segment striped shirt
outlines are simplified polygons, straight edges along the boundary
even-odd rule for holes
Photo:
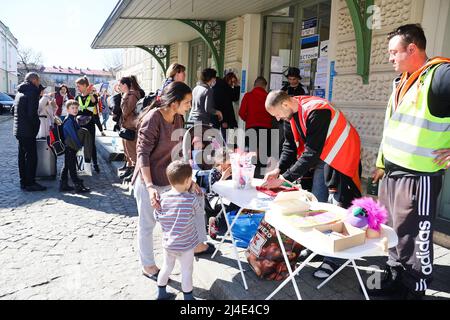
[[[194,215],[201,210],[201,205],[198,197],[190,193],[179,193],[173,190],[161,195],[161,210],[155,210],[155,219],[161,224],[163,232],[163,247],[168,250],[183,252],[195,248],[199,243],[199,237],[195,226]]]

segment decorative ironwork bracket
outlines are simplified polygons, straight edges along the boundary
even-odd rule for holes
[[[166,74],[170,64],[170,46],[162,45],[154,45],[150,46],[138,46],[136,47],[146,51],[147,52],[152,55],[159,64],[163,70],[164,71],[164,75]]]
[[[372,29],[369,25],[370,12],[369,8],[374,5],[374,0],[345,0],[349,9],[355,31],[357,50],[357,74],[361,76],[364,84],[368,84],[369,82],[372,36]]]
[[[219,77],[222,77],[224,72],[225,58],[225,41],[226,23],[223,21],[192,20],[191,20],[177,20],[191,27],[198,32],[201,37],[207,44],[212,53],[215,62],[218,70]]]

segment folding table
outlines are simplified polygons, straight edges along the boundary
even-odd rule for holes
[[[266,300],[270,300],[286,285],[291,281],[293,285],[298,299],[302,299],[296,282],[294,278],[315,256],[320,255],[348,260],[344,264],[322,283],[317,288],[318,290],[330,281],[348,265],[352,264],[365,297],[367,301],[369,298],[364,284],[355,261],[365,257],[378,256],[384,256],[386,253],[383,248],[382,238],[387,238],[387,244],[388,248],[395,247],[398,243],[398,237],[393,229],[384,225],[382,227],[382,235],[380,239],[366,239],[365,244],[344,250],[345,251],[334,252],[327,248],[323,244],[317,237],[317,233],[313,232],[312,228],[306,229],[301,229],[293,225],[286,216],[267,211],[265,217],[266,222],[273,226],[276,230],[282,251],[290,276],[285,280],[280,285]],[[285,249],[280,236],[280,232],[312,251],[312,254],[296,269],[292,271]],[[322,203],[313,203],[311,210],[333,210],[333,212],[345,214],[346,210],[333,205]]]
[[[242,190],[234,188],[233,181],[230,180],[218,182],[212,186],[212,190],[219,195],[223,213],[224,213],[228,229],[221,242],[212,256],[212,260],[214,258],[227,237],[230,235],[233,247],[235,258],[238,264],[243,281],[245,290],[248,290],[248,286],[246,280],[235,241],[232,233],[232,229],[244,209],[251,210],[259,210],[264,211],[268,210],[270,204],[273,200],[273,198],[269,196],[257,191],[255,187],[262,185],[263,181],[264,180],[254,179],[252,184],[252,188]],[[226,216],[226,210],[224,204],[224,198],[240,207],[240,209],[230,225],[230,223]]]

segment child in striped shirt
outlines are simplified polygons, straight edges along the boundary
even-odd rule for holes
[[[169,192],[163,194],[160,199],[161,209],[155,211],[155,218],[161,225],[163,232],[163,240],[164,260],[163,265],[158,277],[158,295],[157,300],[167,300],[173,297],[173,294],[167,293],[166,288],[170,275],[174,267],[176,260],[180,262],[182,278],[182,288],[185,300],[196,300],[193,296],[193,273],[194,251],[195,247],[200,243],[195,221],[195,214],[202,214],[203,206],[201,202],[202,198],[191,192],[193,187],[192,174],[192,169],[189,163],[179,161],[175,161],[169,165],[166,171],[167,176],[172,188]]]

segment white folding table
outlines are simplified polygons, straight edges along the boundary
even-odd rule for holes
[[[334,252],[324,246],[317,237],[317,233],[313,232],[311,228],[307,229],[300,229],[289,223],[289,219],[282,215],[267,211],[264,220],[276,229],[277,234],[285,261],[290,275],[266,300],[270,300],[274,296],[291,280],[293,285],[298,299],[302,299],[294,278],[315,256],[320,255],[348,260],[344,264],[322,283],[317,288],[318,290],[330,281],[348,265],[352,264],[365,297],[367,301],[369,298],[364,284],[355,261],[367,257],[387,255],[383,248],[382,239],[387,237],[388,243],[388,248],[396,247],[398,241],[398,237],[393,229],[384,225],[382,227],[382,235],[380,239],[366,239],[365,244],[351,248],[338,252]],[[296,270],[292,271],[285,249],[280,236],[280,232],[312,251],[312,253]],[[329,204],[321,203],[313,203],[311,210],[328,210],[339,213],[345,214],[346,210]]]
[[[230,180],[218,182],[212,186],[212,190],[219,195],[220,201],[227,225],[228,229],[221,242],[212,256],[212,260],[214,258],[227,237],[230,235],[233,247],[235,258],[238,264],[243,281],[245,290],[248,290],[248,286],[246,280],[235,241],[232,233],[232,229],[244,209],[251,210],[259,210],[264,211],[268,210],[269,205],[273,198],[263,193],[257,191],[255,187],[262,185],[263,181],[264,180],[254,179],[252,184],[252,188],[243,190],[237,189],[234,188],[233,181]],[[226,216],[226,210],[224,204],[224,198],[240,207],[240,209],[230,225]]]

